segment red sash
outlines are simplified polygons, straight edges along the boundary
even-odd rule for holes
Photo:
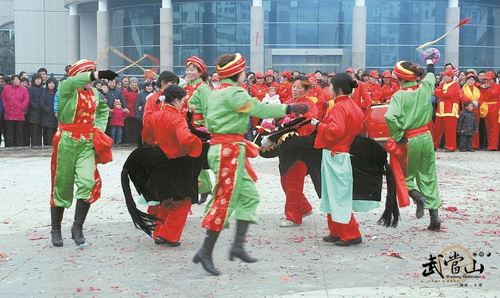
[[[424,126],[414,129],[406,130],[406,136],[408,139],[411,138],[424,134],[429,131],[429,129],[428,125],[424,125]]]
[[[98,128],[93,127],[93,124],[69,124],[59,123],[59,129],[63,131],[68,131],[72,133],[71,137],[78,140],[83,136],[84,138],[89,139],[90,137],[90,133],[93,133],[93,143],[95,150],[96,159],[96,163],[104,164],[113,160],[112,156],[112,152],[111,148],[113,144],[113,140]],[[56,134],[56,137],[60,138],[60,134]]]
[[[213,133],[211,138],[210,143],[214,145],[217,144],[223,144],[240,142],[245,144],[246,154],[245,167],[249,175],[253,181],[257,181],[257,175],[254,170],[249,161],[248,158],[253,158],[258,156],[258,148],[252,143],[245,139],[243,135],[233,134],[217,134]]]

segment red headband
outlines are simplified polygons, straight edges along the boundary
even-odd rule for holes
[[[92,70],[96,70],[96,66],[94,62],[91,61],[86,59],[83,59],[76,62],[72,65],[70,67],[68,71],[68,76],[71,77],[76,75],[77,74],[85,72]]]
[[[228,63],[224,66],[223,67],[217,66],[216,65],[216,70],[222,80],[224,78],[229,78],[245,70],[246,66],[246,61],[244,57],[239,53],[236,53],[236,56],[234,60]]]
[[[192,64],[199,70],[200,70],[202,76],[205,75],[206,71],[206,65],[203,60],[198,57],[194,56],[190,56],[186,61],[185,65],[186,67],[190,64]]]
[[[394,74],[399,78],[408,81],[415,81],[418,79],[417,75],[413,72],[401,66],[401,63],[405,61],[400,61],[398,62],[397,62],[394,68]]]

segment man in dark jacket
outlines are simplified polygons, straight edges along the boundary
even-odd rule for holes
[[[128,108],[127,103],[121,89],[116,87],[116,80],[109,80],[107,84],[109,89],[108,93],[104,95],[106,96],[108,106],[112,109],[114,108],[114,101],[115,99],[119,99],[121,103],[123,109],[127,109]]]
[[[42,131],[41,120],[42,116],[41,99],[42,94],[44,90],[42,86],[43,81],[41,75],[37,74],[33,74],[32,79],[31,85],[28,89],[30,99],[29,104],[27,118],[26,120],[29,122],[29,139],[26,139],[29,146],[29,140],[31,141],[31,146],[42,146]]]
[[[457,131],[460,136],[460,141],[459,150],[462,152],[470,151],[471,152],[475,151],[472,146],[472,137],[474,133],[478,131],[478,125],[475,118],[476,117],[473,111],[474,107],[473,103],[467,100],[464,104],[464,108],[461,112],[458,121],[457,127]]]

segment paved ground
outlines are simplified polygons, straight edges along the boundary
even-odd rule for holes
[[[191,258],[202,243],[204,232],[200,227],[204,206],[193,206],[180,247],[174,248],[155,245],[145,234],[133,227],[125,206],[119,180],[119,171],[131,148],[117,148],[114,153],[115,161],[100,167],[104,185],[102,198],[91,208],[84,230],[89,246],[75,246],[70,238],[70,229],[74,210],[73,206],[66,212],[63,224],[64,248],[53,248],[49,240],[50,218],[48,202],[50,179],[49,171],[50,149],[37,150],[19,149],[0,151],[1,166],[0,187],[0,297],[32,296],[37,297],[120,297],[137,296],[154,297],[163,296],[186,297],[250,297],[273,296],[303,297],[372,296],[440,296],[457,297],[500,296],[500,257],[498,249],[500,245],[500,181],[500,152],[454,153],[437,152],[439,185],[443,203],[442,209],[443,231],[439,233],[427,231],[428,217],[416,220],[413,206],[401,210],[402,220],[398,228],[386,229],[375,224],[383,209],[356,215],[364,236],[362,245],[346,248],[336,247],[323,242],[320,238],[327,233],[325,216],[318,211],[319,202],[308,179],[305,193],[315,207],[315,213],[306,219],[302,226],[294,228],[278,228],[283,218],[284,194],[280,187],[276,160],[257,159],[253,161],[260,178],[258,185],[262,198],[260,209],[261,225],[251,227],[246,246],[252,255],[259,257],[261,262],[250,264],[227,260],[233,229],[223,232],[214,252],[214,262],[223,274],[218,277],[207,276],[201,267],[192,263]],[[459,245],[478,255],[474,258],[485,267],[478,280],[470,278],[462,283],[445,282],[436,273],[426,277],[422,273],[430,255],[436,255],[451,245]]]

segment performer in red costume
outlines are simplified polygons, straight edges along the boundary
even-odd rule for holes
[[[454,73],[451,69],[441,73],[443,76],[443,82],[434,91],[435,96],[439,98],[438,106],[436,112],[435,126],[434,143],[434,148],[437,149],[444,132],[446,152],[454,152],[457,148],[456,136],[457,122],[460,110],[459,105],[459,101],[460,87],[457,81],[453,80]]]
[[[389,103],[391,98],[394,93],[400,89],[399,85],[398,83],[393,81],[392,79],[392,75],[390,71],[384,71],[382,75],[381,89],[382,91],[382,102],[385,103]]]
[[[323,111],[324,109],[325,101],[322,87],[321,86],[317,81],[317,79],[316,75],[312,74],[308,76],[310,81],[311,81],[312,85],[310,89],[309,89],[307,93],[307,97],[308,97],[315,103],[318,115],[319,119],[320,118],[324,115]]]
[[[313,118],[312,124],[316,126],[318,132],[315,142],[314,147],[319,149],[323,148],[323,155],[321,167],[322,181],[322,199],[320,210],[327,213],[327,219],[329,231],[329,236],[322,238],[327,242],[332,242],[339,246],[348,246],[362,243],[362,237],[352,211],[353,193],[353,176],[349,149],[357,134],[361,133],[363,126],[363,112],[349,96],[358,84],[349,75],[341,73],[334,76],[331,80],[330,96],[334,98],[335,104],[329,112],[321,122]]]
[[[301,161],[297,161],[285,174],[281,176],[281,185],[286,195],[285,212],[286,220],[280,224],[280,227],[292,227],[299,226],[302,222],[302,218],[312,213],[312,207],[303,193],[304,181],[307,171],[305,163]],[[303,116],[307,119],[318,118],[318,113],[315,103],[306,95],[311,87],[311,81],[306,77],[302,76],[295,79],[292,86],[292,91],[293,99],[287,102],[287,104],[303,103],[307,105],[309,109],[308,112],[302,115],[296,114],[291,114],[290,117],[294,118]],[[302,136],[311,134],[314,130],[313,126],[310,124],[299,128],[298,133]]]
[[[280,97],[281,102],[286,102],[293,98],[292,93],[292,82],[293,78],[291,72],[287,70],[283,71],[285,72],[280,73],[281,78],[281,82],[278,89],[278,93]]]
[[[186,95],[186,91],[180,87],[175,85],[169,85],[163,92],[165,99],[163,108],[152,115],[150,121],[152,125],[155,144],[159,146],[170,161],[180,157],[186,156],[197,157],[201,154],[202,148],[201,140],[190,132],[185,118],[181,113]],[[191,205],[192,201],[197,201],[197,192],[192,191],[182,192],[179,197],[167,198],[158,207],[156,215],[161,221],[158,221],[153,234],[153,238],[157,244],[165,243],[171,246],[176,246],[180,245],[180,240]],[[188,173],[191,179],[186,179],[189,181],[178,181],[185,184],[192,182],[197,183],[197,178],[199,173]]]
[[[485,118],[486,129],[487,133],[488,143],[487,150],[491,150],[495,151],[498,150],[499,138],[499,132],[500,128],[499,124],[500,96],[500,85],[495,82],[495,73],[491,71],[487,71],[484,78],[485,83],[481,87],[481,96],[480,103],[481,101],[480,111],[481,117]]]
[[[257,82],[250,86],[250,95],[256,98],[260,101],[263,99],[268,91],[269,88],[270,87],[263,83],[265,79],[263,74],[261,72],[257,72],[255,75],[256,81]]]
[[[172,72],[168,71],[163,71],[158,78],[157,85],[160,89],[160,90],[149,95],[146,99],[143,116],[143,128],[141,134],[142,139],[144,143],[150,145],[154,145],[153,129],[152,124],[150,121],[150,118],[154,112],[161,110],[165,104],[164,100],[160,100],[160,96],[161,97],[165,88],[172,84],[178,85],[179,81],[179,77]]]
[[[365,120],[370,111],[371,107],[371,97],[368,93],[363,83],[355,79],[355,72],[353,68],[347,68],[346,73],[350,75],[352,79],[358,82],[358,87],[354,88],[353,92],[349,95],[362,110],[364,112],[365,118]]]
[[[270,87],[272,86],[278,88],[279,88],[279,84],[274,81],[274,75],[273,71],[269,70],[265,72],[265,84],[266,84]]]
[[[369,78],[367,82],[364,84],[367,91],[371,98],[372,99],[371,104],[379,104],[383,103],[382,99],[383,95],[381,87],[377,82],[377,79],[379,79],[379,75],[377,71],[376,70],[372,70],[369,74]]]

